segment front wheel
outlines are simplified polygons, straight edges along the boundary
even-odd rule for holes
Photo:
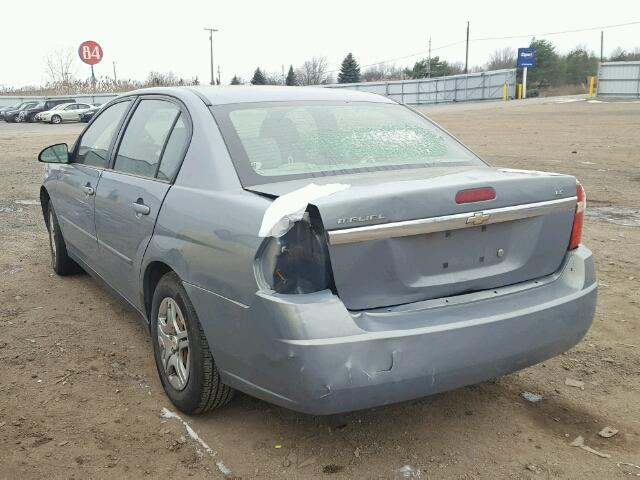
[[[166,273],[160,280],[153,295],[150,323],[156,366],[165,392],[174,405],[183,412],[190,414],[198,414],[221,407],[231,400],[234,390],[222,382],[207,341],[194,308],[179,278],[174,272]]]
[[[60,124],[62,120],[60,116],[58,115],[53,115],[51,119],[51,123],[56,124]]]

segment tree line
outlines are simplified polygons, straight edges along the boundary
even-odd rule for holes
[[[234,74],[229,84],[238,85],[248,83],[255,85],[287,85],[291,86],[320,85],[332,83],[350,83],[412,79],[456,75],[464,72],[464,65],[460,62],[451,62],[439,56],[419,59],[412,66],[399,67],[394,64],[383,63],[371,65],[362,69],[352,53],[348,53],[344,58],[335,78],[326,57],[316,55],[296,68],[290,64],[286,74],[269,72],[259,67],[255,69],[249,82]],[[171,72],[150,72],[145,80],[117,79],[106,76],[95,79],[78,79],[73,74],[74,50],[55,50],[46,59],[47,82],[43,87],[5,88],[2,93],[46,94],[119,92],[151,86],[199,85],[198,77],[182,78]],[[528,81],[532,91],[563,85],[584,85],[589,77],[597,74],[599,57],[581,44],[565,54],[559,53],[555,45],[548,40],[532,38],[529,46],[536,49],[537,66],[528,71]],[[494,51],[484,65],[470,67],[469,72],[516,68],[516,51],[508,46]],[[630,52],[618,47],[604,61],[629,61],[640,60],[640,47]]]
[[[540,89],[562,85],[577,85],[586,83],[588,77],[597,75],[599,57],[582,45],[578,45],[566,54],[559,53],[555,45],[548,40],[532,38],[529,46],[536,49],[537,67],[528,70],[528,80],[531,88]],[[413,65],[404,68],[382,63],[373,65],[362,70],[352,53],[348,53],[342,62],[337,78],[337,83],[352,83],[378,81],[386,81],[448,76],[464,73],[464,65],[460,62],[450,62],[438,56],[418,60]],[[296,69],[291,65],[285,78],[284,85],[319,85],[334,82],[331,73],[327,71],[327,62],[325,57],[314,58]],[[473,66],[469,70],[473,72],[516,68],[516,51],[512,48],[506,47],[494,51],[484,66]],[[281,75],[266,73],[258,67],[249,83],[256,85],[275,85],[284,83]],[[603,61],[640,61],[640,47],[630,52],[618,47]],[[235,84],[246,83],[235,75],[230,83]]]

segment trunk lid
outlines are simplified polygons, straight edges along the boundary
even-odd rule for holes
[[[311,183],[347,183],[351,188],[314,201],[328,235],[329,251],[337,293],[348,308],[354,310],[370,309],[495,288],[541,277],[552,273],[559,268],[567,251],[575,208],[576,180],[572,176],[538,172],[480,167],[444,167],[334,176],[253,186],[248,190],[276,197]],[[473,203],[457,204],[454,199],[460,190],[492,186],[496,193],[495,199]]]

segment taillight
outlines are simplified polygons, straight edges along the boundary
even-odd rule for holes
[[[458,191],[455,197],[455,200],[457,204],[471,203],[483,201],[492,200],[496,198],[496,193],[493,187],[483,187],[479,188],[469,189]]]
[[[581,241],[581,237],[584,218],[584,214],[586,209],[586,195],[583,186],[577,181],[576,190],[577,203],[574,218],[570,241],[568,249],[571,250],[577,248]]]
[[[310,222],[308,212],[301,221],[296,222],[286,234],[279,238],[270,237],[265,240],[257,256],[254,269],[257,281],[261,288],[268,288],[282,294],[301,294],[310,293],[332,288],[333,280],[324,230],[320,221]]]

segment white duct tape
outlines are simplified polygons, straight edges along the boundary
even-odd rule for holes
[[[288,193],[279,197],[269,206],[265,212],[258,235],[261,237],[281,237],[290,230],[294,223],[302,219],[307,208],[308,204],[318,199],[349,188],[350,185],[337,183],[333,184],[319,185],[312,183],[306,186]]]

